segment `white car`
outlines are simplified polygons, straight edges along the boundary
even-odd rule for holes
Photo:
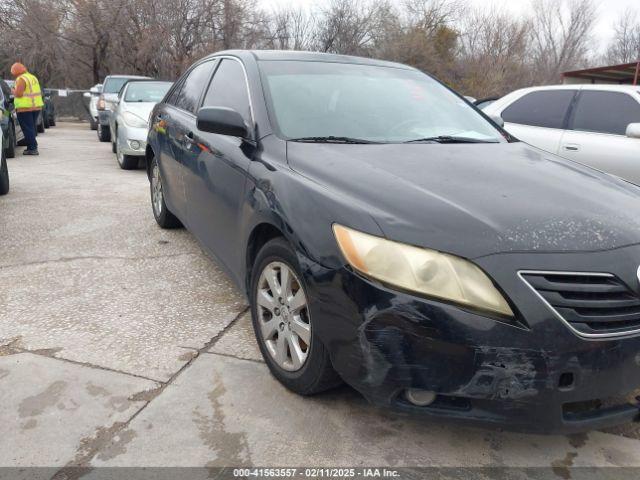
[[[127,170],[137,168],[139,159],[145,155],[149,123],[149,116],[155,104],[162,100],[171,86],[172,82],[149,80],[132,80],[125,83],[118,94],[114,111],[111,116],[110,131],[114,133],[111,137],[113,151],[116,155],[119,166]]]
[[[89,91],[84,93],[83,96],[89,100],[90,126],[91,130],[97,130],[98,122],[98,112],[97,105],[99,97],[102,91],[102,84],[95,84]]]
[[[563,85],[527,88],[515,91],[497,100],[483,109],[484,113],[494,118],[502,117],[504,128],[518,139],[544,150],[593,167],[640,185],[640,86],[593,84],[579,85]]]

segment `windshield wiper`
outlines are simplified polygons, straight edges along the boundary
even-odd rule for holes
[[[500,143],[495,140],[485,140],[476,138],[455,136],[445,135],[439,135],[441,136],[436,136],[420,138],[409,140],[402,143],[436,142],[437,143]]]
[[[382,142],[371,141],[364,139],[350,137],[336,136],[313,136],[309,137],[305,137],[290,139],[290,141],[300,142],[317,143],[337,143],[360,144],[377,144]]]

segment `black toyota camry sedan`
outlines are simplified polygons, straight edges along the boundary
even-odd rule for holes
[[[189,68],[152,112],[147,155],[153,213],[161,228],[186,226],[229,273],[249,298],[255,332],[262,354],[273,375],[289,389],[304,395],[320,392],[345,381],[375,403],[418,414],[500,425],[512,429],[548,432],[576,432],[640,419],[640,408],[633,392],[640,384],[640,188],[519,142],[469,103],[431,77],[405,65],[359,58],[302,52],[230,51],[210,55]]]

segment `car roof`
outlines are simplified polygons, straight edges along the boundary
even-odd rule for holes
[[[106,76],[104,81],[105,81],[110,78],[121,78],[140,79],[151,79],[151,77],[145,76],[129,75],[116,74],[112,75],[108,75]]]
[[[591,90],[612,91],[627,92],[640,92],[640,86],[613,84],[560,84],[558,85],[537,86],[521,89],[515,91],[524,92],[547,90],[582,90],[586,89]]]
[[[338,63],[368,65],[398,68],[409,70],[416,70],[415,68],[399,63],[362,57],[318,52],[283,50],[229,50],[214,53],[206,58],[223,55],[242,56],[248,54],[252,55],[257,61],[296,61],[315,62]]]

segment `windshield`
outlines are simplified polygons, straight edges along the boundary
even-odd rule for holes
[[[505,141],[500,132],[464,101],[429,76],[414,70],[365,65],[315,62],[281,61],[262,61],[261,69],[271,117],[284,137],[289,139],[332,138],[350,138],[373,142],[404,142],[446,137],[462,138],[470,141],[493,142]]]
[[[103,89],[103,93],[118,93],[123,85],[132,78],[124,77],[113,77],[111,78],[107,78],[104,84]]]
[[[149,102],[156,103],[161,101],[172,84],[168,82],[133,82],[128,85],[125,94],[125,102]]]

